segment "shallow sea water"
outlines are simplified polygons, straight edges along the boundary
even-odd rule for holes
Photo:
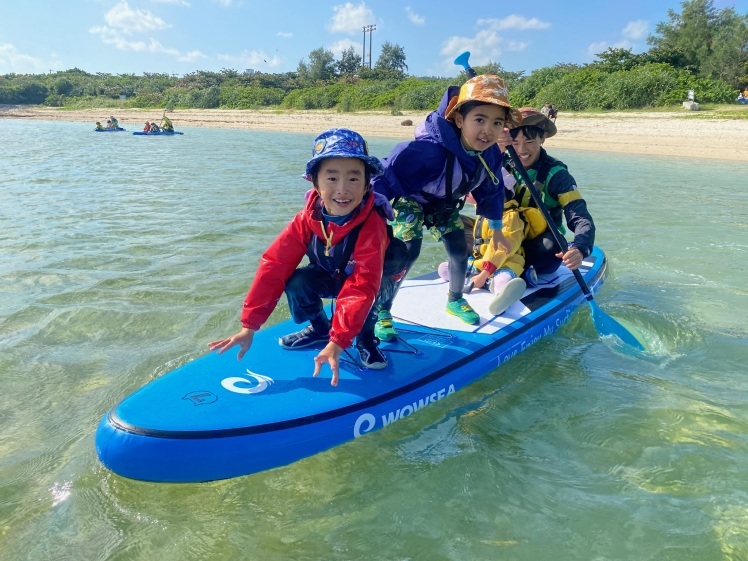
[[[0,120],[0,405],[0,559],[19,560],[545,560],[748,560],[748,392],[745,385],[748,337],[748,193],[742,188],[748,164],[683,158],[660,158],[554,150],[550,140],[548,151],[568,164],[597,222],[597,242],[610,258],[610,274],[596,301],[646,342],[647,354],[631,357],[596,334],[586,305],[563,328],[467,388],[386,429],[283,468],[227,481],[181,485],[138,483],[110,473],[97,462],[93,439],[99,418],[130,391],[205,352],[207,341],[234,332],[243,298],[261,252],[302,203],[307,183],[300,179],[313,136],[215,129],[186,129],[183,137],[144,138],[125,133],[92,133],[92,126],[76,123]],[[442,260],[443,248],[428,241],[414,272],[430,272]],[[371,152],[385,156],[396,141],[370,139]],[[284,300],[269,321],[289,318]]]

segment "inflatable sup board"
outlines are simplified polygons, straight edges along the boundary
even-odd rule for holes
[[[404,281],[391,311],[401,339],[381,345],[389,360],[385,370],[363,370],[354,347],[341,355],[340,379],[337,388],[330,385],[331,373],[326,365],[318,377],[312,377],[313,359],[321,347],[290,351],[278,346],[278,338],[301,328],[290,320],[257,331],[251,348],[240,363],[236,358],[238,346],[223,354],[208,353],[144,385],[107,412],[98,426],[95,442],[100,461],[113,472],[132,479],[161,482],[198,482],[246,475],[286,465],[384,427],[450,395],[498,367],[541,338],[556,332],[585,300],[575,277],[563,265],[556,273],[539,277],[539,286],[527,289],[522,299],[499,316],[491,316],[487,309],[493,296],[486,290],[474,290],[465,296],[481,317],[480,325],[470,326],[445,312],[447,285],[436,273]],[[607,269],[605,254],[596,246],[580,270],[593,293],[601,286]]]

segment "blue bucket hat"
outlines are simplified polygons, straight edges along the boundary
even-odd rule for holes
[[[361,135],[351,130],[342,128],[333,128],[321,133],[316,137],[313,147],[312,158],[306,163],[306,172],[303,177],[312,182],[312,173],[314,169],[321,160],[329,158],[357,158],[363,161],[370,171],[372,176],[384,174],[384,169],[379,159],[368,154],[368,146]]]

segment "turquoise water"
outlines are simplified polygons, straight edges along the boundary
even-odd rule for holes
[[[646,356],[628,356],[597,336],[586,306],[563,328],[466,389],[382,431],[286,467],[242,478],[203,484],[171,485],[136,482],[111,474],[98,463],[92,438],[104,412],[140,385],[205,352],[208,341],[234,332],[240,307],[261,251],[302,203],[307,183],[300,179],[313,136],[234,130],[186,129],[184,137],[141,138],[125,133],[95,133],[85,124],[0,120],[0,471],[0,559],[47,560],[574,560],[748,560],[748,392],[745,388],[748,335],[748,194],[743,187],[748,164],[552,150],[571,167],[598,225],[598,243],[610,256],[610,276],[597,298],[601,307],[639,335],[649,348]],[[443,248],[428,242],[415,272],[431,271],[442,259]],[[370,138],[372,153],[384,156],[396,142]],[[284,301],[270,319],[272,323],[290,317]]]

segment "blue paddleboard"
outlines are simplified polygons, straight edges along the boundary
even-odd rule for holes
[[[240,363],[236,360],[237,348],[222,355],[209,353],[170,372],[138,389],[105,414],[96,431],[96,449],[101,462],[115,473],[133,479],[164,482],[197,482],[242,476],[285,465],[382,428],[446,397],[496,368],[544,336],[554,333],[585,300],[573,274],[564,267],[552,275],[541,276],[539,286],[528,289],[522,299],[498,317],[487,312],[492,294],[478,289],[465,296],[481,317],[480,325],[470,326],[445,312],[447,283],[433,274],[405,281],[395,301],[392,311],[401,340],[381,344],[390,363],[383,371],[361,369],[355,348],[342,355],[339,386],[331,387],[329,367],[313,379],[313,358],[320,348],[287,351],[278,346],[278,338],[301,328],[290,320],[256,332],[251,349]],[[592,292],[601,286],[607,269],[605,254],[596,247],[580,269]]]

